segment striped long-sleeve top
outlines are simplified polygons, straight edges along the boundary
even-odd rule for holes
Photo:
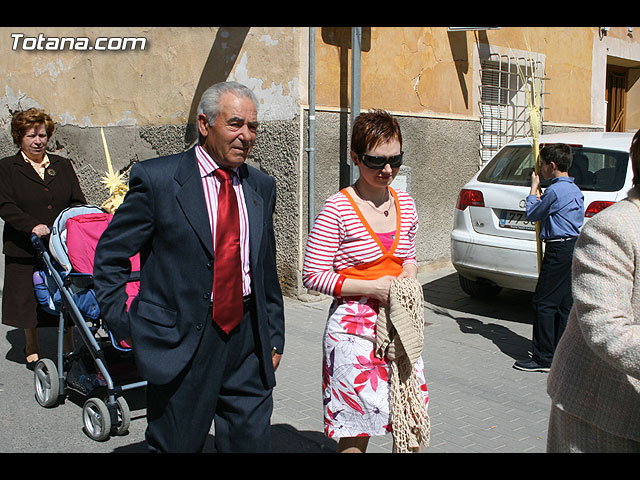
[[[305,252],[302,276],[303,284],[308,288],[329,295],[334,295],[340,276],[339,272],[346,268],[376,261],[385,253],[359,218],[358,214],[344,193],[338,192],[327,199],[323,207],[317,216],[307,241]],[[415,239],[418,228],[418,218],[414,200],[405,191],[395,190],[400,208],[400,238],[393,255],[403,260],[403,265],[408,263],[417,264]]]

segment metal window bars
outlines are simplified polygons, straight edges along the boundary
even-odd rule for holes
[[[518,58],[494,53],[481,62],[480,105],[481,120],[480,149],[480,156],[481,166],[485,163],[503,146],[514,139],[531,136],[531,131],[529,123],[529,111],[530,105],[535,105],[535,101],[532,95],[535,88],[540,90],[540,117],[541,123],[544,109],[544,81],[548,80],[544,74],[544,64],[540,61],[522,57]]]

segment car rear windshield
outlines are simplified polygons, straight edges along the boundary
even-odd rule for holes
[[[572,146],[573,160],[569,173],[581,190],[613,192],[619,190],[624,186],[629,160],[628,153],[617,151],[609,151],[600,149]],[[530,186],[530,177],[534,167],[534,158],[531,146],[509,146],[504,148],[494,157],[480,174],[478,180],[483,182],[522,186]],[[551,181],[542,179],[541,186],[546,187]]]

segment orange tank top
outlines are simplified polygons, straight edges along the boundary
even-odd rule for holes
[[[357,265],[343,269],[337,272],[347,278],[367,280],[374,280],[386,275],[398,276],[402,271],[402,265],[404,260],[395,256],[394,253],[399,241],[401,221],[401,217],[399,201],[396,192],[389,186],[389,190],[393,197],[397,212],[395,237],[392,246],[387,250],[378,236],[373,230],[356,204],[353,198],[345,188],[340,191],[347,197],[363,225],[371,236],[379,246],[384,255],[372,262]]]

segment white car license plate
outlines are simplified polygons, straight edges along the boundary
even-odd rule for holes
[[[527,220],[525,212],[508,210],[502,210],[500,218],[499,226],[503,228],[509,228],[523,230],[535,230],[535,223]]]

